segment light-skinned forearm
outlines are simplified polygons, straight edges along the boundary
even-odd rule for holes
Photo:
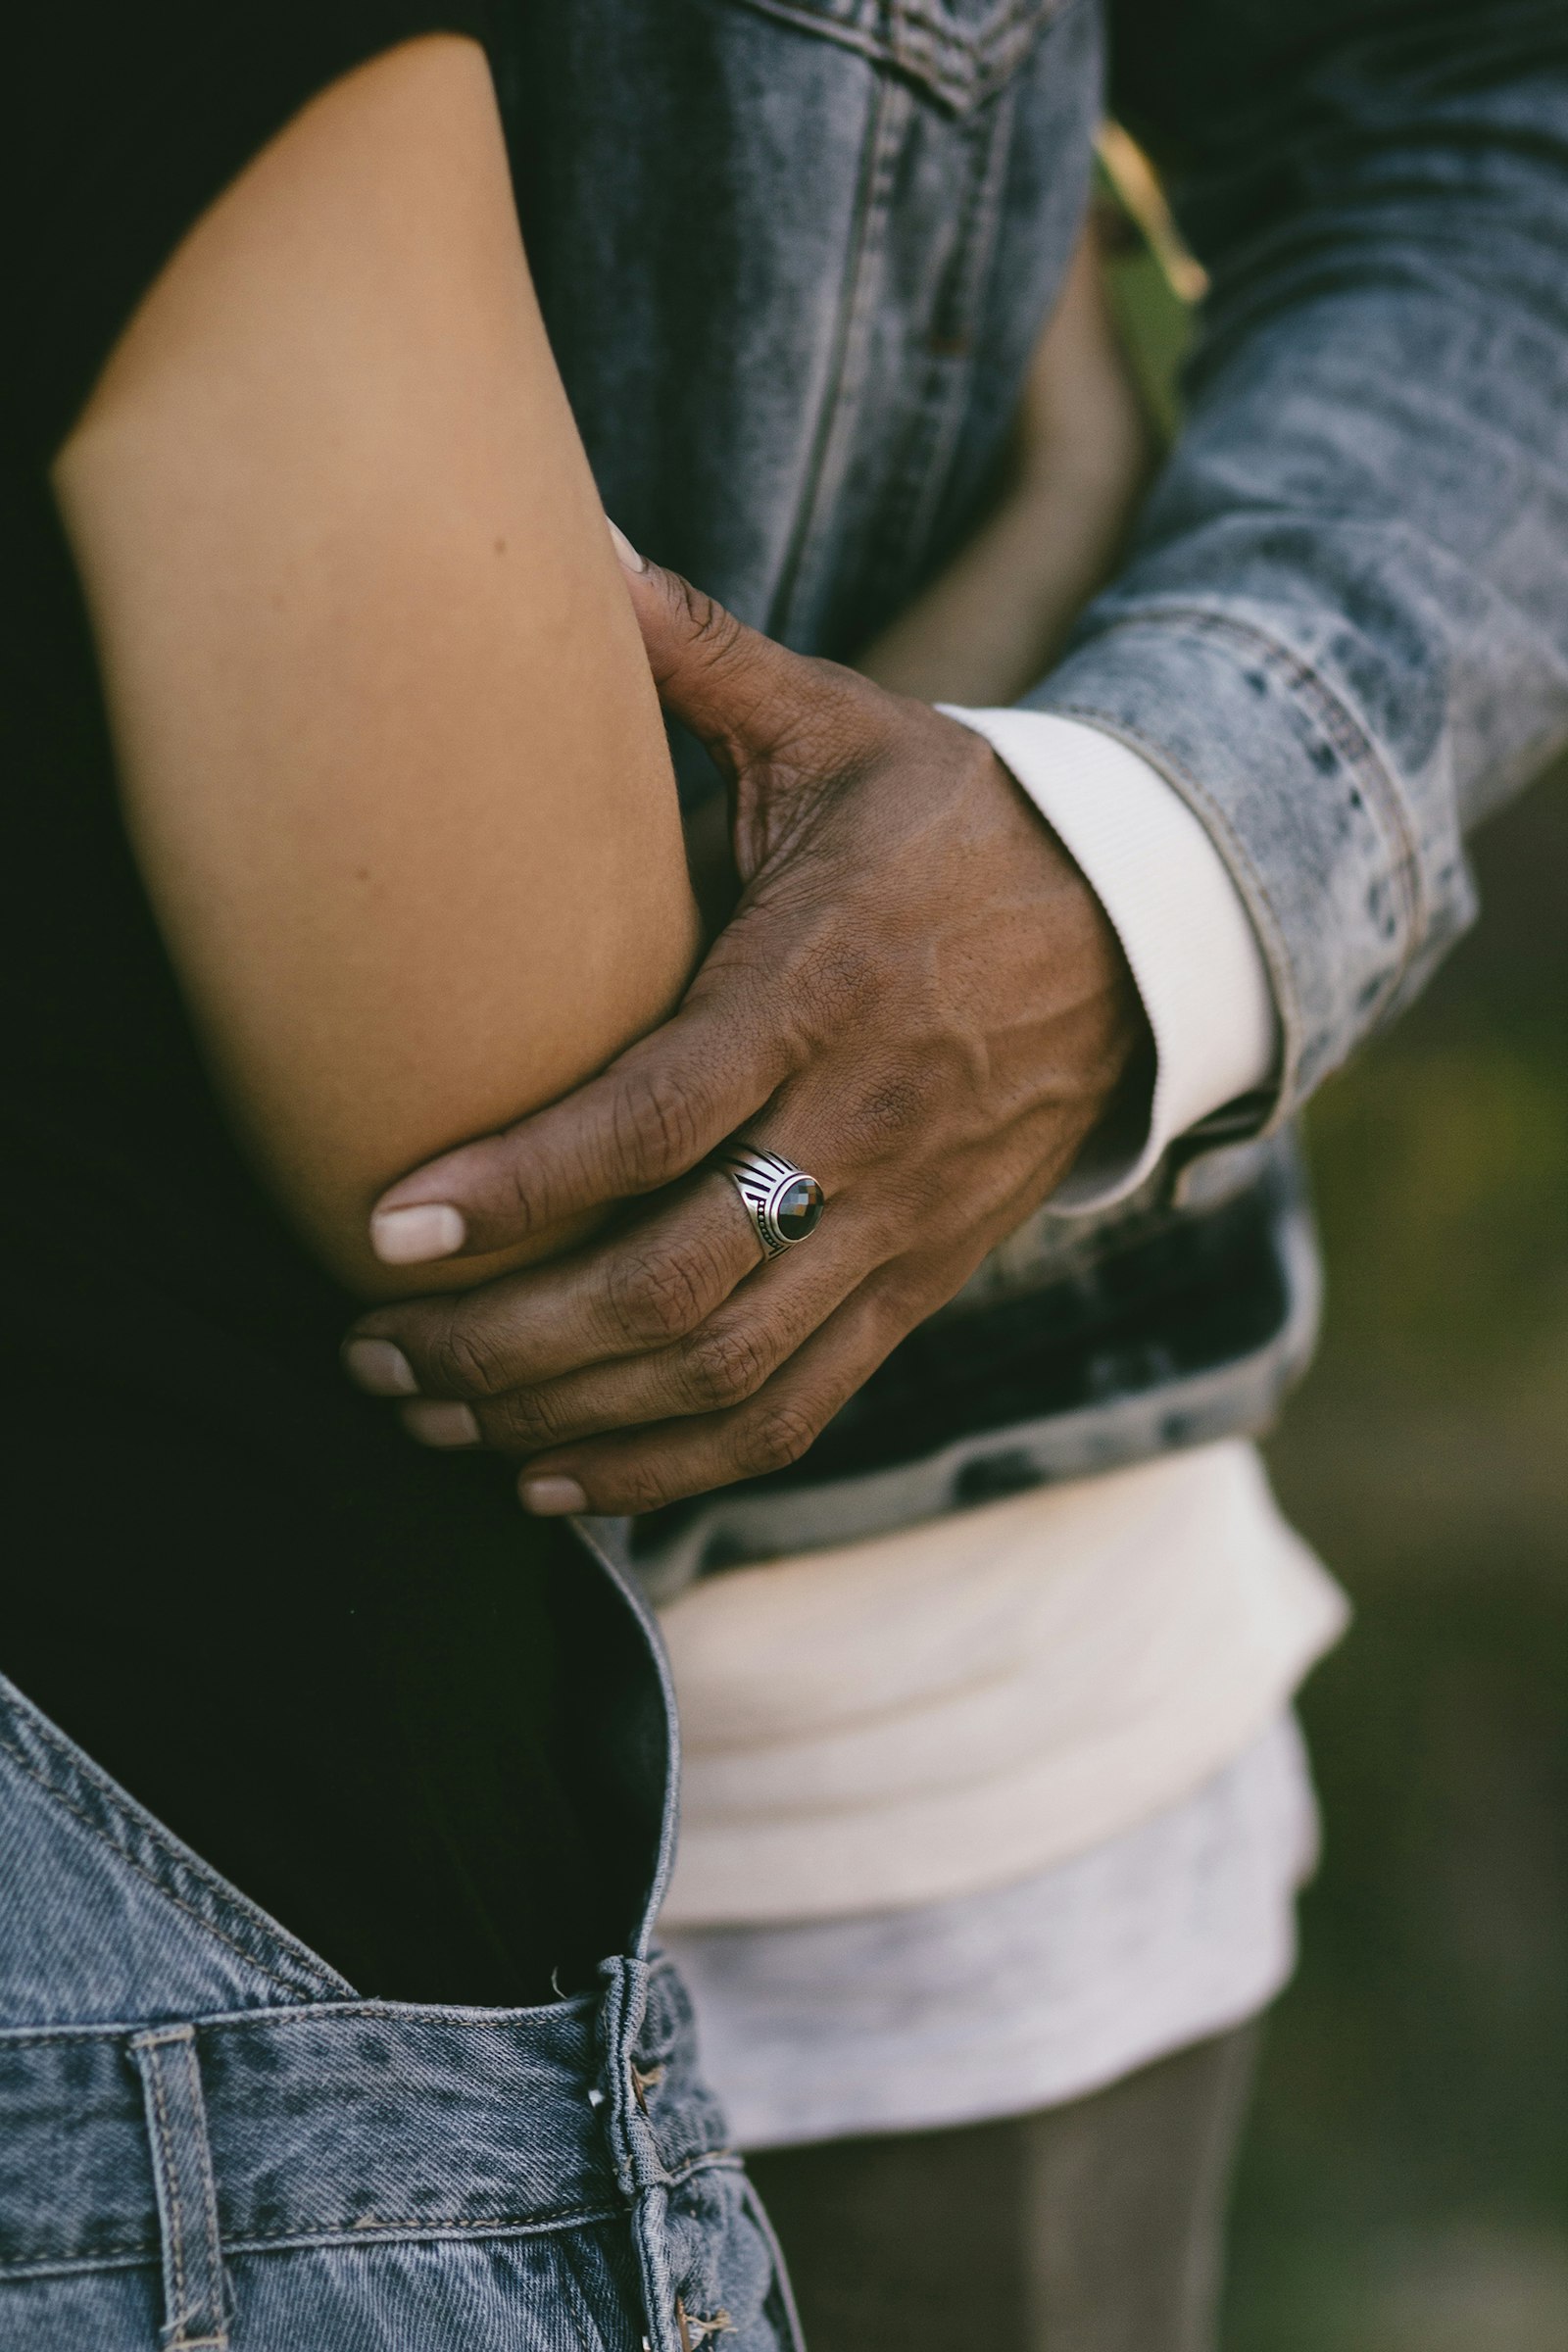
[[[428,1154],[559,1096],[668,1011],[683,988],[697,943],[672,779],[648,664],[525,271],[488,68],[473,44],[442,36],[396,50],[338,82],[290,122],[193,228],[130,322],[55,471],[97,631],[131,843],[235,1129],[315,1251],[364,1296],[433,1287],[439,1267],[400,1276],[369,1255],[367,1211],[385,1183]],[[462,1267],[465,1284],[507,1261]]]

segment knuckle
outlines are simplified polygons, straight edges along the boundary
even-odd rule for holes
[[[610,1276],[610,1312],[618,1337],[638,1348],[666,1344],[685,1337],[701,1320],[706,1305],[698,1270],[680,1253],[655,1251],[615,1261]]]
[[[521,1391],[509,1395],[495,1410],[505,1445],[520,1451],[538,1451],[556,1443],[563,1437],[566,1425],[564,1417],[546,1393]]]
[[[740,638],[743,625],[733,613],[710,595],[695,586],[681,575],[671,575],[684,612],[689,637],[700,658],[716,666],[728,659]]]
[[[788,1467],[804,1455],[819,1433],[823,1419],[803,1405],[778,1399],[750,1415],[737,1435],[736,1449],[740,1476],[762,1476]]]
[[[870,1334],[881,1349],[897,1345],[919,1323],[931,1315],[959,1289],[971,1269],[966,1260],[954,1265],[944,1260],[935,1270],[899,1262],[888,1268],[867,1302]]]
[[[856,1144],[871,1156],[903,1145],[907,1137],[923,1132],[934,1119],[941,1090],[935,1071],[906,1063],[886,1069],[861,1094],[851,1116]]]
[[[692,1166],[702,1152],[696,1103],[687,1085],[642,1073],[629,1076],[614,1105],[615,1149],[620,1161],[641,1181],[656,1187],[673,1180]]]
[[[484,1399],[504,1394],[512,1380],[498,1340],[481,1325],[458,1315],[428,1343],[424,1355],[437,1390],[461,1396]]]
[[[631,1516],[637,1516],[660,1508],[681,1492],[647,1459],[633,1459],[618,1468],[615,1480],[617,1509]]]
[[[773,1367],[760,1336],[741,1325],[707,1329],[692,1342],[687,1351],[683,1379],[688,1395],[699,1409],[719,1409],[745,1400],[760,1389]]]

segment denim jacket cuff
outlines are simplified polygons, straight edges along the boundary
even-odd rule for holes
[[[1382,1017],[1412,991],[1470,912],[1468,883],[1453,891],[1436,924],[1425,901],[1421,858],[1397,778],[1359,718],[1267,618],[1217,603],[1208,606],[1159,605],[1090,620],[1093,631],[1026,700],[1026,707],[1085,721],[1116,736],[1159,770],[1205,826],[1239,889],[1262,950],[1281,1025],[1282,1050],[1275,1095],[1251,1105],[1249,1132],[1272,1133]],[[1224,1133],[1195,1140],[1233,1141],[1233,1117]]]

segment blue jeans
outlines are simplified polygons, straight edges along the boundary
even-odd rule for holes
[[[672,1842],[677,1756],[667,1708],[663,1826],[635,1950],[603,1962],[600,1992],[533,2009],[460,2008],[367,2000],[171,1836],[4,1680],[0,1680],[0,2352],[689,2352],[720,2330],[728,2352],[800,2352],[788,2288],[770,2229],[695,2067],[691,2011],[674,1968],[647,1951]]]

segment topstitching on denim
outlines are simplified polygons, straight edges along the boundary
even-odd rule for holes
[[[1095,637],[1168,619],[1200,635],[1230,643],[1242,656],[1250,655],[1303,706],[1321,738],[1331,747],[1377,816],[1388,850],[1388,878],[1399,904],[1400,957],[1387,994],[1394,994],[1426,930],[1427,918],[1420,856],[1410,815],[1393,771],[1355,716],[1318,669],[1298,650],[1252,621],[1203,606],[1160,600],[1144,605],[1135,612],[1107,618],[1096,626]],[[1196,776],[1182,778],[1209,829],[1227,840],[1264,904],[1268,905],[1268,883],[1235,839],[1223,815]]]
[[[0,1675],[0,1749],[88,1834],[194,1924],[283,1991],[295,1997],[337,1988],[352,1991],[346,1981],[208,1867],[39,1714],[13,1686]]]
[[[811,31],[908,76],[949,108],[959,114],[985,103],[1017,71],[1045,24],[1081,0],[1000,0],[988,9],[984,0],[972,14],[947,0],[739,0],[739,4],[805,31]]]
[[[926,345],[922,382],[911,404],[911,417],[903,455],[882,495],[876,528],[876,548],[883,567],[907,578],[927,557],[962,425],[974,346],[976,320],[995,250],[1015,112],[1010,89],[1004,87],[992,105],[967,127],[965,147],[966,183],[958,206],[955,246],[937,301]]]
[[[873,270],[891,193],[891,175],[909,103],[908,96],[878,75],[867,85],[861,168],[849,222],[846,259],[818,411],[784,558],[780,566],[767,620],[768,631],[789,643],[798,635],[797,607],[803,576],[808,576],[824,532],[841,521],[836,503],[823,495],[833,473],[832,455],[852,431],[858,390],[863,377],[866,334],[873,315]]]

